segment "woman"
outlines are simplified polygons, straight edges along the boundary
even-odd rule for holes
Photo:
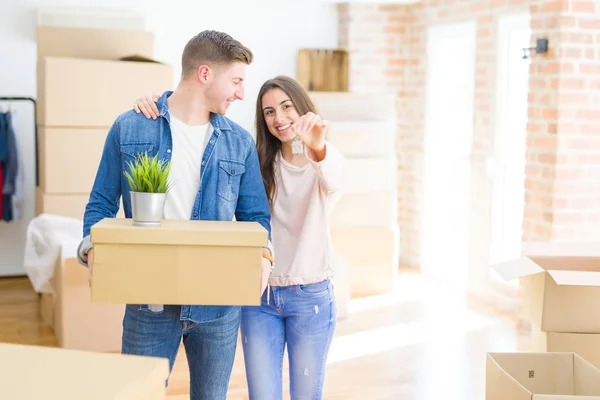
[[[283,75],[264,82],[259,92],[256,105],[256,138],[261,170],[272,213],[272,237],[275,254],[275,261],[267,290],[263,293],[261,306],[242,307],[241,331],[250,400],[276,400],[282,398],[282,375],[284,348],[287,344],[289,358],[291,398],[321,399],[327,356],[336,325],[335,297],[331,281],[334,271],[334,258],[329,231],[331,209],[340,192],[343,177],[344,157],[324,138],[328,122],[321,119],[307,93],[295,80]],[[142,98],[137,101],[135,109],[150,118],[159,115],[152,101]]]

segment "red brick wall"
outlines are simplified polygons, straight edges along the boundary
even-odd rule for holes
[[[530,85],[524,238],[528,240],[543,240],[600,237],[600,10],[594,1],[553,0],[493,0],[489,1],[425,0],[418,4],[386,6],[346,4],[339,6],[340,24],[340,45],[349,49],[351,55],[350,78],[351,90],[365,91],[392,90],[398,94],[399,223],[401,231],[402,264],[417,268],[419,263],[419,236],[425,101],[425,80],[427,28],[431,26],[473,20],[477,21],[477,37],[473,163],[473,187],[475,193],[485,183],[485,161],[493,152],[497,16],[530,10],[533,37],[547,36],[550,41],[550,54],[543,56],[532,56]],[[473,236],[487,234],[485,224],[473,224]],[[489,218],[489,211],[484,205],[476,213],[474,217]],[[473,197],[474,206],[489,204],[490,198]]]
[[[535,35],[547,34],[550,38],[551,50],[547,57],[537,59],[533,72],[537,80],[530,83],[540,85],[547,98],[537,97],[530,105],[530,115],[536,115],[538,123],[529,132],[531,136],[536,136],[538,140],[528,155],[531,162],[535,160],[534,151],[538,151],[538,158],[545,154],[544,167],[546,187],[552,184],[551,199],[546,194],[543,225],[546,239],[565,240],[600,239],[600,9],[599,3],[592,1],[574,1],[568,0],[547,2],[532,6],[532,27]],[[533,218],[531,210],[533,205],[527,205],[527,222],[539,228],[541,224]],[[533,173],[528,177],[530,182],[542,179]]]

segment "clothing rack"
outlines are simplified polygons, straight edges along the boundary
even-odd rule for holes
[[[36,187],[39,186],[39,171],[38,148],[38,139],[37,116],[37,106],[36,101],[33,97],[19,96],[0,96],[0,101],[28,101],[32,102],[33,106],[34,135],[35,145],[35,175]]]

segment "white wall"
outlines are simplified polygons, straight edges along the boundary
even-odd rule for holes
[[[180,55],[187,40],[201,30],[214,29],[227,32],[250,48],[256,57],[249,69],[246,84],[246,97],[244,101],[234,103],[227,115],[253,133],[255,96],[263,81],[279,74],[296,77],[296,57],[298,49],[305,47],[326,48],[336,47],[338,42],[338,25],[336,5],[317,0],[226,0],[212,1],[174,0],[167,6],[165,1],[151,0],[30,0],[10,1],[2,0],[0,16],[0,96],[13,95],[36,96],[36,57],[35,28],[38,8],[61,7],[81,7],[109,9],[123,9],[147,12],[156,27],[156,58],[175,66],[174,84],[177,80],[180,72]],[[34,188],[33,127],[30,117],[30,105],[14,103],[13,109],[17,108],[16,126],[22,148],[25,153],[27,214],[24,221],[7,224],[0,221],[0,275],[22,273],[22,263],[26,225],[34,213],[35,192]],[[5,103],[0,102],[0,110],[5,109]]]

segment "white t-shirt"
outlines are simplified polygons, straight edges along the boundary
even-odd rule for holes
[[[184,123],[171,115],[170,122],[172,137],[172,146],[171,167],[169,178],[172,186],[167,195],[164,211],[164,219],[190,220],[192,210],[200,185],[200,177],[201,163],[206,144],[213,131],[213,127],[209,122],[203,125],[193,126]]]

